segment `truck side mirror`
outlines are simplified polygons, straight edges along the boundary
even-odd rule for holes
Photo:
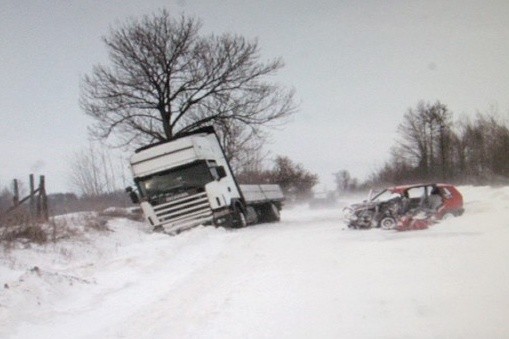
[[[133,190],[131,186],[130,186],[126,188],[126,192],[129,193],[129,196],[134,205],[139,203],[139,198],[137,194]]]
[[[223,178],[227,176],[225,169],[223,166],[219,166],[216,168],[219,178],[219,179]]]

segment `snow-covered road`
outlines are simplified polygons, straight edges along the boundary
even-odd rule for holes
[[[279,338],[498,338],[509,337],[509,325],[506,319],[509,314],[509,188],[461,187],[466,203],[465,216],[445,221],[426,230],[403,232],[377,230],[357,231],[345,229],[339,218],[339,210],[310,210],[304,207],[284,210],[281,223],[259,225],[237,230],[229,230],[201,227],[174,237],[145,232],[143,224],[120,219],[109,222],[113,232],[92,234],[86,240],[4,252],[0,257],[0,283],[5,286],[0,293],[0,337],[15,338]]]

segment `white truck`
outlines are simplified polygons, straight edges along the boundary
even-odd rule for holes
[[[279,185],[239,185],[225,156],[224,152],[212,127],[206,127],[172,140],[146,146],[137,150],[130,160],[130,165],[138,193],[137,195],[130,186],[126,189],[135,203],[139,202],[146,219],[155,230],[176,234],[183,230],[200,225],[213,225],[238,228],[259,222],[274,222],[279,221],[284,196]]]

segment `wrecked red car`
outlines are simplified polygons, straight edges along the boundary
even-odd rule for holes
[[[429,220],[439,220],[450,217],[462,215],[464,211],[463,204],[463,198],[461,194],[454,185],[441,183],[434,183],[430,184],[419,184],[396,186],[387,188],[374,194],[371,191],[369,198],[363,202],[358,204],[354,204],[344,209],[345,216],[347,220],[349,228],[367,228],[380,227],[384,229],[398,229],[403,230],[406,228],[416,227],[416,220],[426,220],[426,222],[419,222],[421,226],[425,224],[427,225]]]

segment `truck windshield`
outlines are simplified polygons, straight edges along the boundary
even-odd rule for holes
[[[205,161],[200,161],[192,164],[162,172],[146,177],[140,179],[138,182],[142,196],[146,197],[150,200],[164,197],[170,194],[183,192],[192,189],[198,189],[202,187],[213,180],[211,172]]]

